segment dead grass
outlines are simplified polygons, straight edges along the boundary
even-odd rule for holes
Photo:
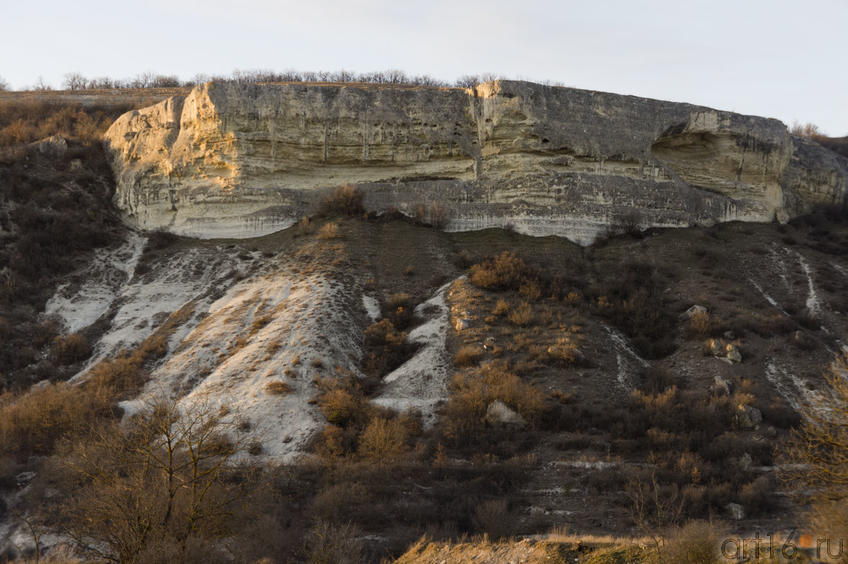
[[[339,224],[336,222],[328,222],[323,225],[318,231],[317,238],[321,240],[330,240],[337,239],[341,237],[341,232]]]
[[[292,392],[293,390],[292,386],[286,382],[277,380],[275,381],[269,382],[265,385],[265,389],[266,393],[273,395],[286,395]]]
[[[466,367],[477,363],[483,358],[483,352],[480,346],[469,345],[465,345],[458,350],[454,358],[454,365],[460,367]]]
[[[509,321],[518,326],[523,327],[530,325],[534,320],[535,318],[532,305],[526,302],[522,302],[507,315]]]

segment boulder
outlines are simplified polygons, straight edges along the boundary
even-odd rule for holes
[[[50,156],[59,157],[65,154],[68,148],[67,142],[61,135],[53,135],[32,143],[29,145],[40,153]]]
[[[738,466],[741,470],[746,471],[750,471],[753,465],[753,460],[750,454],[746,452],[738,459]]]
[[[726,346],[723,340],[711,338],[707,343],[707,347],[710,354],[716,357],[721,357],[725,355],[726,350]]]
[[[454,326],[456,331],[460,332],[467,329],[471,326],[471,319],[464,317],[460,317],[455,320]]]
[[[16,483],[18,487],[22,488],[26,486],[35,478],[37,474],[33,471],[25,471],[20,473],[15,476]]]
[[[715,375],[712,390],[716,395],[730,396],[730,387],[728,382],[720,375]]]
[[[485,421],[490,424],[510,426],[523,427],[527,424],[526,420],[519,414],[500,400],[495,400],[489,404],[485,417]]]
[[[745,512],[743,506],[739,504],[735,503],[728,503],[725,507],[726,510],[731,519],[738,521],[745,519]]]
[[[752,430],[757,428],[763,420],[761,411],[753,406],[742,404],[738,404],[734,417],[736,424],[740,429],[747,430]]]
[[[710,314],[707,308],[703,306],[699,305],[693,305],[685,311],[682,317],[689,319],[691,319],[697,315]]]
[[[731,343],[726,345],[726,349],[725,358],[732,363],[742,363],[742,356],[740,348],[736,345]]]

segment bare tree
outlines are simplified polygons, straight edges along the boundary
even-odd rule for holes
[[[481,82],[480,77],[476,75],[463,75],[456,80],[454,84],[458,87],[468,88],[472,88]]]
[[[793,464],[785,466],[783,477],[796,488],[799,483],[805,485],[802,494],[810,504],[809,518],[814,529],[841,539],[848,537],[848,514],[844,511],[848,500],[848,352],[844,351],[836,356],[825,377],[829,387],[829,393],[821,395],[818,402],[803,409],[804,422],[794,433],[790,444],[789,459]]]
[[[10,87],[8,83],[0,76],[0,91],[5,91],[9,89]]]
[[[159,400],[124,426],[117,424],[96,430],[91,440],[75,445],[66,458],[65,466],[73,478],[75,488],[64,506],[62,522],[65,530],[83,550],[111,561],[136,562],[151,550],[166,550],[182,561],[186,561],[187,553],[202,538],[205,544],[226,534],[237,500],[244,494],[245,476],[231,464],[239,444],[225,433],[236,429],[223,428],[220,414],[207,405],[181,411],[174,400]]]
[[[627,484],[626,493],[630,501],[630,512],[632,520],[642,532],[653,540],[657,554],[660,551],[664,536],[669,529],[678,525],[683,513],[683,498],[680,494],[678,484],[666,485],[660,484],[657,475],[656,467],[649,476],[641,476],[632,480]]]
[[[45,82],[42,76],[39,76],[35,85],[30,89],[36,91],[49,91],[53,89],[49,83]]]
[[[82,74],[75,72],[64,74],[63,85],[66,90],[81,90],[86,88],[88,81]]]
[[[803,124],[797,121],[794,121],[790,129],[790,134],[798,136],[812,138],[823,135],[823,134],[819,127],[812,123],[807,123]]]

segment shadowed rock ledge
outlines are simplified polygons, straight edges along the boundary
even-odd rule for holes
[[[518,231],[535,235],[559,235],[587,244],[610,225],[685,226],[726,221],[784,221],[821,204],[843,203],[848,189],[848,160],[810,141],[791,136],[781,121],[719,111],[693,105],[515,81],[493,81],[471,89],[364,85],[207,83],[153,106],[122,115],[105,134],[118,182],[116,203],[137,226],[201,237],[249,237],[273,232],[314,211],[324,195],[339,184],[354,183],[365,193],[366,208],[379,211],[392,208],[427,219],[435,201],[446,214],[445,229],[468,230],[511,225]]]

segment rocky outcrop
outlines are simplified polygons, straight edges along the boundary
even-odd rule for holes
[[[562,235],[586,244],[611,226],[684,226],[733,220],[770,221],[805,213],[817,204],[843,202],[848,184],[848,160],[810,141],[792,137],[781,122],[671,102],[521,82],[494,81],[469,89],[361,85],[209,83],[118,119],[106,134],[118,181],[117,203],[138,226],[203,237],[260,235],[282,228],[314,210],[326,192],[341,184],[356,184],[365,194],[366,207],[379,211],[391,208],[426,217],[436,201],[446,213],[445,227],[452,231],[511,225],[518,231],[538,235]]]

